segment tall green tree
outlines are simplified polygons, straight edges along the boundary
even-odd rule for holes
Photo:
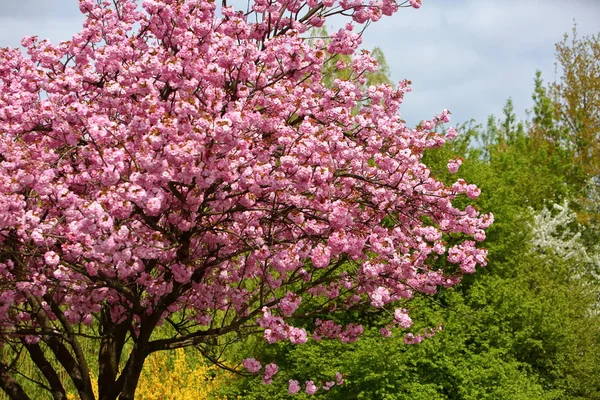
[[[559,79],[550,86],[550,94],[557,117],[565,132],[563,138],[574,153],[574,162],[589,175],[595,177],[600,175],[600,34],[580,37],[574,26],[571,36],[565,34],[564,39],[556,45],[556,54],[557,66],[561,74]]]

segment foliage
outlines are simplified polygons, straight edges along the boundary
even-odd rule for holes
[[[209,361],[222,366],[223,347],[259,331],[267,341],[303,344],[311,334],[353,343],[363,330],[356,315],[371,310],[385,312],[387,324],[408,328],[412,324],[406,308],[413,296],[456,284],[463,275],[486,263],[486,250],[477,246],[494,218],[460,202],[477,197],[481,190],[461,179],[446,184],[432,176],[422,159],[424,151],[444,145],[447,135],[435,130],[450,119],[446,111],[410,130],[397,113],[410,84],[365,86],[368,72],[377,71],[377,60],[366,52],[355,53],[362,39],[353,28],[395,13],[399,5],[390,0],[373,3],[254,1],[245,11],[203,0],[109,1],[79,0],[86,18],[82,31],[58,46],[31,36],[22,40],[26,55],[15,49],[0,49],[0,342],[4,346],[0,369],[0,386],[11,399],[30,399],[18,359],[25,353],[37,368],[37,383],[56,399],[64,399],[71,384],[83,400],[96,399],[92,378],[97,376],[98,398],[133,400],[147,358],[157,352],[195,346]],[[309,31],[337,13],[353,19],[326,41],[311,40]],[[325,84],[323,72],[336,55],[352,55],[347,77]],[[242,362],[248,373],[261,372],[268,383],[278,369],[274,363],[264,367],[250,356]],[[93,362],[81,344],[94,342]]]
[[[556,59],[561,75],[559,80],[550,86],[550,96],[553,102],[553,107],[563,132],[559,139],[574,153],[574,163],[587,174],[593,176],[600,176],[600,56],[600,34],[593,35],[588,37],[579,37],[574,26],[571,37],[565,33],[564,40],[556,45]]]

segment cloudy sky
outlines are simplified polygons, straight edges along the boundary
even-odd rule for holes
[[[531,107],[531,95],[535,70],[541,69],[546,80],[554,80],[554,44],[562,39],[563,33],[570,32],[576,20],[580,36],[600,33],[600,0],[424,0],[420,10],[402,9],[393,17],[384,19],[368,27],[362,44],[369,49],[378,46],[384,51],[394,81],[409,79],[413,82],[413,92],[408,95],[401,111],[404,118],[411,124],[432,116],[445,108],[451,109],[455,123],[475,118],[479,122],[484,122],[489,114],[499,114],[507,98],[512,97],[519,116],[525,117],[524,110]],[[0,16],[0,46],[18,46],[23,35],[36,35],[56,42],[69,39],[80,27],[82,21],[76,0],[3,0]]]
[[[390,19],[371,25],[365,34],[364,46],[368,48],[378,46],[383,50],[391,70],[393,80],[410,79],[413,83],[413,92],[406,98],[401,111],[406,120],[415,123],[446,107],[453,112],[453,121],[462,122],[474,118],[479,122],[485,122],[489,114],[499,115],[507,99],[512,96],[518,116],[525,118],[525,110],[532,107],[531,96],[535,72],[538,68],[547,82],[555,79],[554,55],[555,43],[561,41],[565,32],[570,34],[576,20],[579,36],[600,33],[600,0],[423,0],[423,6],[418,10],[404,9]]]

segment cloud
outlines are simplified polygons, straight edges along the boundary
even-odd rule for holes
[[[368,28],[364,37],[365,48],[380,47],[386,56],[393,80],[410,79],[414,84],[414,89],[403,106],[403,117],[413,124],[438,112],[440,107],[454,110],[454,121],[463,121],[473,118],[484,123],[488,114],[499,114],[507,98],[512,97],[519,117],[525,118],[525,108],[530,108],[535,70],[541,69],[546,80],[554,80],[554,44],[562,39],[564,33],[571,31],[575,18],[580,34],[591,34],[600,31],[600,20],[594,17],[600,14],[600,2],[577,0],[568,2],[553,0],[480,0],[446,1],[424,0],[421,10],[402,9],[393,17],[384,19]]]
[[[83,17],[78,8],[76,1],[21,0],[15,1],[3,2],[0,17],[0,47],[19,47],[21,40],[24,36],[38,36],[42,39],[49,39],[57,44],[59,41],[71,39],[72,35],[81,29]]]
[[[562,39],[563,34],[571,31],[575,18],[581,36],[600,32],[600,1],[594,0],[478,0],[424,0],[420,10],[405,8],[392,17],[385,18],[367,28],[363,43],[365,48],[381,47],[386,57],[394,81],[408,79],[413,81],[414,91],[408,95],[401,110],[404,118],[411,124],[432,116],[445,107],[454,112],[454,121],[460,122],[474,118],[483,123],[489,114],[499,114],[507,98],[512,96],[518,116],[525,117],[524,110],[531,107],[531,95],[535,70],[541,68],[545,81],[554,80],[554,44]],[[35,35],[54,41],[67,40],[80,29],[83,18],[79,12],[76,1],[20,0],[4,2],[0,16],[0,46],[18,47],[24,35]]]
[[[64,18],[76,17],[79,13],[77,1],[59,1],[37,0],[20,0],[16,1],[5,1],[2,5],[2,10],[1,19],[12,19],[22,21],[24,20]]]

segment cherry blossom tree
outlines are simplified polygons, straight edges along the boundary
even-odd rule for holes
[[[424,150],[443,145],[455,132],[442,133],[438,126],[450,120],[447,110],[413,129],[406,126],[398,111],[410,83],[364,87],[365,73],[378,69],[369,52],[360,52],[359,26],[393,14],[402,6],[419,8],[421,1],[308,0],[304,1],[256,0],[243,10],[208,0],[79,0],[86,18],[81,32],[57,45],[29,36],[22,41],[26,56],[19,49],[0,48],[0,344],[0,386],[10,399],[29,399],[23,380],[32,380],[56,399],[63,399],[72,385],[81,399],[132,399],[147,355],[193,345],[215,362],[210,349],[223,338],[260,331],[268,342],[287,340],[301,345],[309,336],[354,341],[362,331],[360,324],[338,325],[335,316],[348,310],[375,308],[389,310],[390,322],[409,328],[409,298],[456,284],[462,275],[485,263],[486,251],[477,247],[493,217],[480,214],[472,205],[462,209],[452,205],[457,196],[478,197],[479,189],[461,179],[449,186],[436,179],[420,160]],[[352,54],[350,77],[324,86],[322,70],[335,54]],[[339,13],[350,21],[327,41],[311,40],[309,31]],[[18,368],[24,355],[38,371],[32,375]],[[266,383],[276,378],[277,366],[269,363],[263,374]],[[250,371],[261,371],[261,361],[246,359],[243,364]],[[309,328],[292,325],[293,318],[306,318]],[[95,342],[94,361],[82,343]],[[308,392],[319,390],[312,380]]]

